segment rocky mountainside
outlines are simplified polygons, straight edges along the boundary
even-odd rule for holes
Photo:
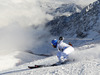
[[[46,24],[46,27],[51,27],[50,32],[52,35],[70,35],[71,37],[74,36],[83,38],[87,36],[88,34],[89,36],[89,31],[91,30],[97,33],[100,33],[100,24],[99,26],[100,20],[100,2],[99,0],[97,1],[92,4],[91,4],[83,9],[80,13],[75,13],[68,17],[64,16],[60,16],[55,18],[51,21]]]
[[[76,3],[70,2],[71,3],[64,1],[62,1],[58,0],[60,1],[56,0],[55,1],[51,0],[52,1],[46,0],[42,1],[40,0],[39,4],[41,8],[45,11],[46,11],[46,13],[51,15],[54,16],[60,16],[64,15],[69,16],[74,13],[79,12],[87,5],[81,5],[80,3],[80,5]]]
[[[83,7],[80,5],[80,6],[73,3],[69,3],[71,4],[63,4],[59,7],[54,10],[51,14],[55,16],[63,16],[61,15],[69,16],[77,12],[81,12],[81,11]]]

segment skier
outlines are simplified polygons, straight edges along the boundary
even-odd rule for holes
[[[63,37],[59,37],[59,41],[58,41],[55,39],[51,41],[51,45],[55,48],[59,49],[58,50],[57,56],[59,60],[59,63],[62,63],[68,60],[68,58],[69,54],[73,52],[74,50],[74,48],[70,45],[67,44],[63,42],[64,38]]]

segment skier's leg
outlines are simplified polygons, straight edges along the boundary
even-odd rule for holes
[[[62,62],[64,62],[68,60],[68,54],[62,52],[61,58]]]
[[[62,54],[62,52],[59,52],[58,51],[57,56],[59,60],[59,62],[62,62],[61,58]]]

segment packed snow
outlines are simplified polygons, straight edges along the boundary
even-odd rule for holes
[[[15,67],[14,67],[11,69],[10,69],[3,71],[0,72],[1,75],[100,75],[100,46],[99,46],[100,44],[92,44],[95,46],[91,47],[91,45],[85,45],[84,48],[86,49],[82,50],[83,49],[82,47],[78,48],[75,48],[75,52],[71,55],[70,56],[70,61],[65,64],[52,67],[45,67],[34,69],[28,69],[28,66],[34,66],[36,64],[49,65],[57,62],[58,60],[56,56],[55,55],[47,58],[35,61],[28,63],[26,63],[22,65]],[[75,61],[71,61],[74,59],[75,59]]]

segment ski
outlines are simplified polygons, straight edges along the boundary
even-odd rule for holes
[[[66,64],[68,61],[60,63],[57,63],[59,62],[49,65],[40,65],[28,66],[29,69],[32,69],[45,67],[56,66],[64,64]]]
[[[40,68],[45,67],[55,66],[57,65],[52,64],[54,65],[41,65],[29,66],[27,67],[30,69]]]
[[[40,68],[46,65],[36,65],[34,66],[28,66],[29,69]]]
[[[71,62],[75,62],[75,59],[71,60],[67,60],[61,63],[57,62],[53,64],[49,65],[40,65],[28,66],[29,69],[33,69],[45,67],[56,66],[62,65],[67,63],[67,64]]]
[[[40,65],[28,66],[29,69],[32,69],[45,67],[56,66],[58,65],[54,64],[51,64],[53,65]]]

